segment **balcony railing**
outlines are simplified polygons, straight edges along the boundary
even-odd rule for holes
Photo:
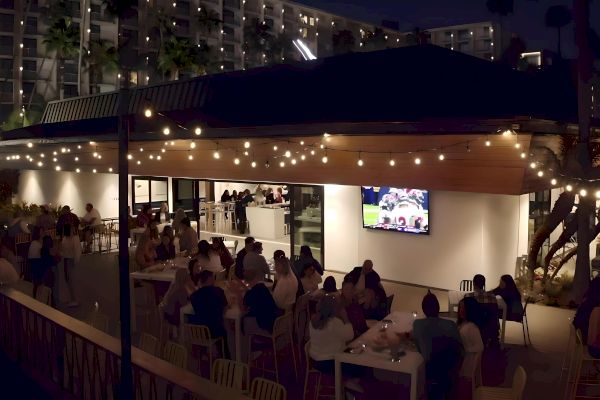
[[[61,390],[79,398],[96,399],[113,399],[118,397],[117,389],[120,379],[120,340],[60,312],[22,293],[4,286],[0,291],[0,345],[5,353],[13,360],[18,360],[23,369],[43,378]],[[221,387],[188,371],[181,369],[136,348],[132,348],[132,374],[136,398],[165,399],[199,399],[203,400],[234,399],[246,398],[236,391]]]
[[[227,17],[227,16],[223,18],[223,22],[228,25],[230,25],[238,27],[240,26],[240,19],[237,17]]]
[[[37,57],[37,48],[23,48],[22,51],[23,51],[22,53],[24,57]]]
[[[37,71],[23,70],[22,73],[22,79],[27,80],[36,80],[37,78]]]
[[[99,12],[91,12],[91,20],[98,21],[103,21],[112,22],[114,21],[114,17],[108,14],[104,14]]]

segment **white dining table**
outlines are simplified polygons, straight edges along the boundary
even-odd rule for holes
[[[448,311],[449,313],[453,312],[454,307],[458,307],[458,305],[465,295],[473,292],[467,291],[452,291],[451,289],[448,293]],[[507,313],[507,307],[505,302],[501,296],[496,296],[498,307],[502,312],[501,332],[501,336],[500,341],[503,346],[505,342],[505,333]]]
[[[400,358],[400,361],[391,361],[389,350],[378,352],[372,349],[373,345],[380,333],[380,321],[348,345],[350,349],[360,348],[363,344],[367,347],[362,353],[356,354],[345,352],[335,354],[335,394],[336,400],[343,400],[342,363],[358,365],[380,370],[390,371],[396,373],[410,374],[410,400],[417,400],[424,391],[425,377],[425,367],[424,360],[420,353],[412,349],[405,349],[406,354]],[[404,312],[394,311],[384,319],[394,321],[387,327],[387,334],[410,332],[415,318],[411,312]]]

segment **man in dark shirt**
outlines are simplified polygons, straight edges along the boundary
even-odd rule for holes
[[[71,212],[70,206],[64,206],[59,217],[58,218],[56,227],[58,235],[62,237],[63,233],[64,226],[68,224],[71,225],[72,229],[76,232],[79,227],[80,223],[79,218],[75,214]]]
[[[235,274],[238,279],[244,279],[244,271],[243,262],[246,255],[252,248],[255,241],[254,237],[247,237],[245,240],[245,247],[237,253],[235,264]]]
[[[194,316],[190,318],[192,323],[200,325],[204,325],[208,327],[213,338],[220,337],[225,337],[226,333],[224,325],[224,312],[228,304],[225,294],[223,289],[214,286],[215,280],[214,274],[208,270],[202,270],[199,275],[199,282],[201,287],[190,296],[190,300],[194,310]]]
[[[250,288],[244,296],[243,303],[247,311],[244,317],[244,326],[247,333],[252,333],[252,318],[256,319],[256,325],[261,329],[265,331],[272,332],[275,319],[280,315],[281,311],[277,306],[270,291],[263,283],[262,278],[256,270],[252,269],[246,271],[246,278]]]

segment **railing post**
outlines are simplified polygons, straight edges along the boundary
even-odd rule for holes
[[[128,115],[129,100],[128,75],[125,76],[125,87],[120,89],[119,96],[118,140],[119,144],[118,158],[119,202],[119,270],[120,304],[121,336],[121,369],[120,392],[121,399],[133,399],[131,352],[131,321],[130,298],[129,257],[128,239],[129,235],[128,222],[129,217],[128,208],[128,162],[127,158],[130,129],[130,119]]]

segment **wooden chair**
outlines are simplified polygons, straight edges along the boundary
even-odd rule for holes
[[[286,400],[287,394],[286,389],[281,385],[275,382],[271,381],[261,378],[255,378],[252,382],[250,390],[250,398],[254,400]]]
[[[469,378],[471,385],[470,389],[471,393],[471,398],[475,400],[475,392],[477,387],[481,385],[482,380],[481,375],[481,362],[482,352],[476,353],[467,353],[463,359],[460,373],[460,377],[465,378]]]
[[[472,280],[462,280],[460,283],[459,290],[465,292],[472,292],[473,290],[473,284]]]
[[[166,361],[182,369],[186,369],[187,363],[187,353],[185,347],[174,342],[168,341],[164,347],[162,355],[162,358]]]
[[[157,355],[158,345],[158,339],[154,336],[147,333],[143,332],[140,337],[139,344],[139,348],[143,351],[152,355],[155,356]]]
[[[18,250],[20,245],[24,245],[30,243],[31,241],[31,235],[27,233],[20,233],[15,236],[14,247],[14,253],[15,255],[19,255],[19,254]]]
[[[95,328],[107,333],[109,332],[109,320],[107,316],[103,314],[96,312],[95,312],[91,319],[90,324]]]
[[[522,366],[518,366],[513,376],[512,387],[508,388],[492,387],[481,386],[475,389],[475,400],[523,400],[522,396],[527,378],[527,374]]]
[[[582,370],[585,365],[596,365],[598,360],[590,355],[587,348],[587,344],[583,342],[581,331],[577,328],[575,335],[575,350],[570,364],[570,368],[566,384],[566,394],[565,399],[575,399],[579,397],[592,398],[598,399],[600,396],[584,396],[580,394],[578,396],[578,388],[582,386],[598,386],[600,383],[598,376],[592,377],[592,374],[582,374]],[[594,367],[594,372],[598,372]]]
[[[309,305],[312,297],[310,293],[306,293],[298,298],[297,299],[294,305],[294,332],[296,340],[298,347],[298,354],[301,354],[301,349],[304,342],[308,336],[308,324],[310,320]]]
[[[228,202],[225,211],[229,222],[228,224],[229,232],[233,229],[237,230],[237,216],[235,211],[236,205],[235,207],[235,202]]]
[[[202,325],[184,324],[184,335],[186,343],[188,346],[188,351],[191,355],[194,346],[207,348],[207,350],[209,361],[209,374],[210,376],[212,365],[212,352],[213,346],[217,346],[220,342],[221,357],[224,357],[225,350],[224,349],[225,343],[222,337],[212,339],[209,327]],[[198,357],[198,370],[200,370],[200,357]]]
[[[273,352],[273,356],[275,371],[267,370],[263,368],[263,371],[274,372],[276,377],[277,382],[279,382],[279,369],[277,359],[277,340],[281,338],[287,338],[289,341],[294,367],[295,376],[298,377],[297,368],[292,331],[292,313],[287,313],[276,319],[273,326],[273,330],[271,335],[267,335],[263,333],[258,333],[256,332],[248,334],[248,356],[252,355],[252,348],[253,338],[257,337],[259,338],[268,339],[271,343]]]
[[[44,285],[41,285],[37,287],[35,298],[35,299],[45,304],[50,306],[51,304],[52,294],[52,290],[48,287]]]
[[[530,346],[532,343],[530,338],[529,329],[529,324],[527,318],[527,307],[531,300],[530,297],[526,297],[526,299],[523,308],[523,312],[521,316],[520,321],[516,321],[522,324],[523,335],[524,345],[528,347],[527,340],[528,340]],[[526,338],[526,334],[527,332],[527,336]]]
[[[304,347],[304,351],[306,362],[306,370],[304,387],[303,394],[303,399],[306,400],[308,389],[309,378],[311,374],[316,375],[317,379],[316,378],[315,395],[313,398],[318,399],[321,397],[334,397],[331,395],[322,395],[321,392],[322,373],[312,367],[312,360],[309,354],[310,344],[310,340],[306,342]],[[324,389],[328,389],[331,393],[335,393],[335,386],[326,385],[328,386],[323,386]]]
[[[216,359],[213,365],[211,375],[211,380],[220,386],[237,390],[244,394],[249,393],[250,381],[249,368],[247,364],[225,359]]]

